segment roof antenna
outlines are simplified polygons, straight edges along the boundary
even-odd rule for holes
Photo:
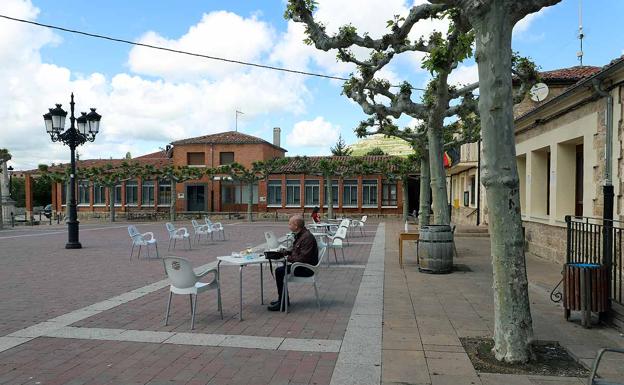
[[[582,0],[579,0],[579,29],[578,38],[580,41],[580,51],[577,52],[577,57],[579,60],[581,68],[583,65],[583,40],[584,36],[582,24]]]
[[[244,113],[240,111],[237,109],[236,108],[235,115],[235,130],[237,133],[238,129],[237,131],[238,116],[239,114],[244,115]]]

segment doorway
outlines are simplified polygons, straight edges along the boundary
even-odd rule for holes
[[[206,202],[205,195],[205,185],[192,185],[187,187],[187,211],[205,211],[205,206]]]

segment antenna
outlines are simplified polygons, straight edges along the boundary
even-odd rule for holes
[[[579,29],[578,38],[580,41],[580,51],[577,52],[577,58],[579,59],[580,65],[581,66],[583,66],[583,40],[584,36],[582,24],[582,0],[579,0]]]
[[[238,116],[239,114],[244,115],[244,113],[243,112],[238,110],[239,109],[236,109],[235,114],[235,130],[237,133],[237,128]]]

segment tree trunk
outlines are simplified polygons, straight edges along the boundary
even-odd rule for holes
[[[252,213],[253,193],[253,183],[251,182],[252,183],[248,183],[249,190],[248,194],[247,209],[247,214],[248,222],[252,222],[253,220]]]
[[[427,134],[428,139],[429,155],[430,182],[431,190],[432,206],[435,224],[449,224],[450,222],[447,199],[446,178],[446,174],[443,163],[443,146],[441,134],[441,128],[429,126]]]
[[[408,203],[409,205],[408,188],[408,179],[407,177],[402,180],[402,198],[403,196],[402,208],[403,222],[407,221],[409,217],[409,210]]]
[[[331,175],[327,175],[329,176],[326,176],[326,183],[325,183],[327,194],[327,214],[329,219],[333,219],[334,218],[333,211],[333,195],[332,180]]]
[[[428,153],[420,160],[420,182],[419,189],[420,187],[419,202],[419,227],[425,226],[430,224],[430,208],[431,202],[430,191],[430,171],[428,157]]]
[[[110,222],[115,222],[115,211],[116,191],[114,184],[113,186],[109,186],[108,190],[109,200],[110,220]]]
[[[489,9],[475,18],[472,22],[476,32],[476,54],[480,84],[479,105],[483,143],[482,178],[489,210],[489,225],[493,271],[494,307],[494,353],[497,359],[509,362],[527,362],[531,357],[530,343],[533,337],[532,320],[530,311],[519,199],[519,180],[517,171],[514,132],[511,63],[511,43],[513,23],[509,16],[505,1],[491,1]]]
[[[171,180],[171,193],[170,214],[170,221],[173,222],[176,220],[176,201],[177,195],[176,186],[176,182],[172,177]]]

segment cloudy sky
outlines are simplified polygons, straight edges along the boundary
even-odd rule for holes
[[[19,23],[0,18],[0,139],[0,148],[7,147],[13,155],[12,165],[17,169],[35,168],[37,164],[68,161],[68,148],[51,142],[43,127],[42,115],[57,102],[68,107],[70,93],[74,91],[78,112],[95,106],[103,116],[101,131],[95,141],[79,148],[81,159],[121,157],[128,151],[135,156],[154,151],[173,140],[235,129],[235,109],[245,112],[238,121],[238,130],[271,141],[273,126],[282,127],[282,146],[289,150],[289,155],[326,155],[341,133],[348,143],[357,141],[352,130],[365,117],[359,107],[342,96],[340,82],[296,75],[152,50]],[[209,55],[346,77],[354,68],[336,61],[334,53],[320,52],[302,43],[304,36],[302,26],[283,19],[285,2],[278,0],[203,1],[127,0],[88,1],[70,0],[1,0],[0,14],[140,42]],[[578,0],[564,0],[560,4],[523,19],[514,30],[514,49],[532,58],[545,70],[574,66],[577,62]],[[602,65],[624,53],[618,17],[624,14],[624,0],[603,0],[599,2],[584,1],[585,64]],[[319,0],[317,17],[332,31],[349,22],[374,36],[384,33],[387,20],[396,14],[405,14],[414,3],[400,0]],[[382,75],[394,83],[406,79],[416,86],[425,85],[428,74],[420,68],[421,55],[403,54]],[[455,83],[468,83],[476,80],[476,65],[468,60],[451,77]],[[445,24],[439,21],[419,24],[411,35],[426,35],[436,29],[444,29]]]

